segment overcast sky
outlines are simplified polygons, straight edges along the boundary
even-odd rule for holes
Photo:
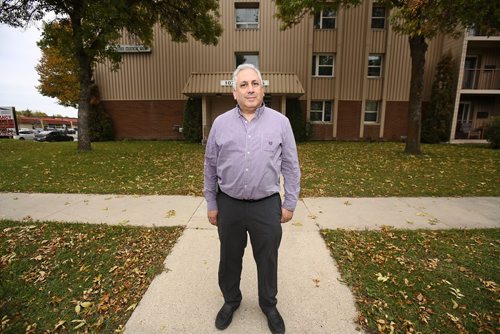
[[[40,37],[40,31],[36,27],[32,27],[26,30],[19,28],[15,29],[0,23],[0,106],[13,106],[17,110],[24,110],[29,109],[33,111],[40,111],[50,115],[58,114],[70,117],[77,117],[77,110],[73,108],[64,107],[57,104],[57,99],[46,97],[40,94],[36,88],[39,84],[38,77],[35,67],[38,63],[42,53],[36,44]]]

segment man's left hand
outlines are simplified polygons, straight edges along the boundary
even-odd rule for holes
[[[281,223],[286,223],[292,219],[293,215],[293,211],[290,211],[285,208],[282,208],[282,212]]]

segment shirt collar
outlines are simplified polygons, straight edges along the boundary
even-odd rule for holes
[[[266,107],[263,101],[262,104],[259,108],[256,109],[255,116],[253,116],[257,119],[261,117]],[[236,111],[239,116],[243,117],[243,115],[240,109],[239,105],[236,105]]]

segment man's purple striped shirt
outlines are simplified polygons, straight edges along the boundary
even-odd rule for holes
[[[207,201],[208,211],[217,210],[216,195],[218,186],[221,191],[234,198],[245,200],[255,200],[267,197],[280,191],[280,175],[283,174],[285,195],[282,207],[291,211],[295,209],[300,191],[300,171],[295,140],[288,118],[275,110],[263,106],[258,108],[253,119],[249,122],[243,117],[238,107],[228,111],[217,117],[213,123],[208,139],[206,147],[204,167],[204,195]]]

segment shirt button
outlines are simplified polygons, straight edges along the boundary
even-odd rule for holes
[[[244,188],[247,188],[247,185],[244,185]]]
[[[247,154],[250,154],[250,152],[247,152]]]
[[[245,171],[248,171],[248,168],[246,168]]]

